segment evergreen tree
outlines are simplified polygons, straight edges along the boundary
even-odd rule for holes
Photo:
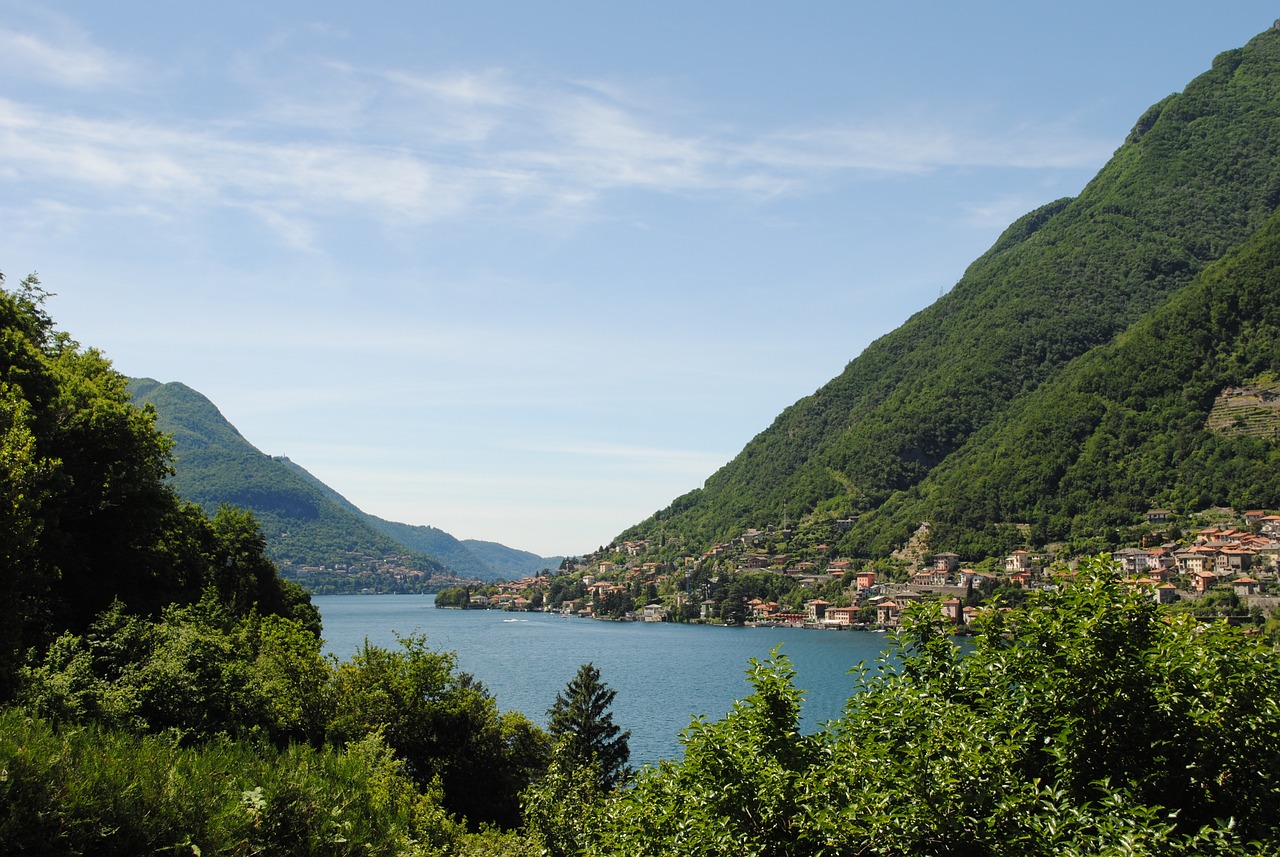
[[[605,791],[612,789],[629,775],[629,731],[622,731],[614,722],[609,709],[617,693],[600,680],[600,672],[591,662],[582,665],[549,711],[549,732],[556,747],[557,760],[562,766],[572,769],[594,768],[601,788]]]

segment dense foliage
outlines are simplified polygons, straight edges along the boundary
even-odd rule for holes
[[[685,758],[641,773],[634,787],[601,804],[586,826],[587,854],[936,855],[1236,854],[1275,853],[1280,843],[1280,749],[1272,739],[1280,727],[1280,657],[1225,624],[1204,626],[1189,616],[1163,615],[1147,595],[1133,591],[1101,559],[1086,566],[1075,583],[1060,591],[1038,591],[1020,609],[989,611],[977,638],[964,651],[945,634],[931,611],[910,617],[893,650],[875,667],[865,667],[843,717],[812,736],[799,733],[800,695],[785,657],[751,665],[754,693],[717,723],[695,722],[684,735]]]
[[[342,750],[295,744],[276,751],[225,739],[184,747],[164,737],[106,728],[94,723],[67,729],[12,708],[0,714],[0,838],[5,854],[131,856],[145,854],[399,855],[455,853],[466,838],[462,829],[440,808],[437,792],[422,793],[404,774],[391,752],[375,734]]]
[[[215,588],[237,615],[253,609],[317,623],[304,592],[280,582],[263,553],[265,546],[253,520],[228,509],[210,519],[199,508],[181,501],[168,485],[170,442],[155,428],[155,411],[132,406],[123,379],[95,349],[84,349],[55,327],[43,309],[44,292],[33,276],[11,293],[0,291],[0,497],[0,561],[0,700],[11,694],[21,652],[45,644],[61,629],[81,630],[118,598],[136,613],[153,613],[171,602],[194,602],[206,588]]]
[[[430,651],[423,637],[402,638],[400,652],[367,645],[353,658],[337,667],[332,680],[334,717],[329,726],[329,736],[339,744],[379,732],[405,761],[409,773],[423,786],[438,782],[443,786],[443,804],[475,825],[486,823],[517,827],[520,817],[519,792],[547,765],[548,737],[519,712],[499,712],[494,698],[471,675],[458,672],[453,654]]]
[[[875,509],[898,492],[911,491],[1014,403],[1058,377],[1075,358],[1110,341],[1263,226],[1280,203],[1280,137],[1273,132],[1280,115],[1280,32],[1268,29],[1243,48],[1223,54],[1207,72],[1145,114],[1112,159],[1077,198],[1054,202],[1016,221],[948,294],[869,347],[826,386],[790,407],[706,483],[619,537],[657,542],[679,536],[686,551],[721,542],[751,527],[762,528],[807,516],[830,520]],[[1072,490],[1088,491],[1092,483],[1109,476],[1102,455]],[[880,530],[856,531],[852,544],[887,546]],[[1064,415],[1070,425],[1097,417],[1087,412],[1046,415],[1046,423]]]
[[[1280,218],[1276,216],[1241,247],[1111,343],[1089,352],[1052,382],[1024,398],[914,489],[896,496],[864,520],[849,542],[851,549],[873,553],[897,542],[925,519],[934,524],[933,546],[970,556],[1001,552],[1000,531],[988,525],[994,521],[1031,523],[1034,543],[1111,535],[1117,540],[1152,507],[1196,510],[1218,505],[1247,509],[1280,506],[1280,412],[1262,424],[1263,431],[1247,432],[1215,427],[1210,417],[1223,390],[1257,388],[1261,397],[1280,393]]]
[[[429,649],[422,637],[405,638],[396,651],[367,644],[351,660],[338,664],[322,655],[320,639],[300,623],[276,616],[233,618],[211,589],[198,604],[168,607],[156,622],[129,614],[119,602],[95,621],[84,635],[64,633],[25,674],[19,701],[26,711],[52,724],[88,724],[132,734],[163,734],[170,743],[193,747],[236,740],[283,748],[301,743],[339,755],[342,748],[372,741],[396,757],[396,774],[430,797],[438,815],[514,828],[520,823],[520,793],[546,766],[550,738],[520,713],[498,711],[495,700],[476,679],[457,670],[454,655]]]
[[[448,608],[463,609],[468,609],[470,605],[470,591],[465,587],[446,587],[435,594],[434,607],[442,609]]]

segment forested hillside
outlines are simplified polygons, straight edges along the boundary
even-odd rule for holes
[[[287,459],[277,459],[294,471],[322,494],[378,532],[393,540],[405,550],[412,551],[431,557],[455,576],[490,581],[500,579],[519,579],[556,566],[561,558],[546,558],[495,543],[460,540],[439,528],[427,525],[412,525],[387,520],[366,513],[297,464]]]
[[[153,406],[158,427],[174,439],[175,472],[172,483],[180,495],[213,513],[224,503],[247,509],[259,520],[266,535],[269,555],[287,570],[320,566],[331,567],[368,564],[368,559],[414,570],[482,580],[522,577],[556,565],[560,558],[545,558],[499,545],[496,552],[480,543],[477,551],[439,528],[401,524],[367,514],[292,460],[265,454],[248,442],[207,397],[179,382],[160,383],[151,379],[130,379],[129,390],[135,403]]]
[[[365,512],[291,460],[263,453],[247,441],[205,396],[178,382],[162,383],[149,379],[130,379],[128,388],[135,403],[153,405],[159,429],[174,437],[174,486],[180,495],[212,513],[225,503],[251,511],[263,526],[270,557],[287,569],[367,564],[362,558],[432,573],[491,581],[498,578],[517,579],[558,565],[560,557],[547,558],[491,542],[465,543],[438,528],[388,521]]]
[[[898,544],[922,521],[932,522],[934,546],[966,555],[996,555],[1013,549],[1021,536],[1005,522],[1029,522],[1033,545],[1055,540],[1097,541],[1096,549],[1119,543],[1125,529],[1152,508],[1201,509],[1222,504],[1242,509],[1280,506],[1280,411],[1260,404],[1280,398],[1280,213],[1254,237],[1115,340],[1084,355],[1054,380],[1019,401],[931,474],[917,489],[900,493],[865,518],[849,540],[851,548],[876,554]],[[1246,413],[1231,405],[1232,400],[1258,401],[1251,414],[1215,419],[1215,414]]]
[[[496,542],[473,539],[466,539],[461,542],[467,549],[501,577],[509,580],[513,580],[535,574],[544,569],[555,569],[562,563],[564,556],[541,557],[526,551],[518,550]]]
[[[97,615],[119,601],[138,614],[153,614],[168,604],[193,602],[212,589],[233,616],[255,611],[298,619],[318,629],[318,619],[304,591],[279,581],[253,518],[229,507],[210,518],[199,507],[181,500],[168,484],[170,442],[155,428],[155,411],[132,406],[124,379],[96,349],[84,349],[55,327],[43,308],[44,292],[35,278],[28,278],[12,293],[0,291],[0,533],[0,700],[12,691],[18,668],[26,651],[41,648],[63,630],[84,631]]]
[[[414,552],[372,527],[359,513],[329,497],[315,479],[285,459],[276,459],[258,450],[241,435],[205,396],[180,383],[160,383],[150,379],[131,379],[129,388],[135,402],[154,406],[158,428],[174,438],[175,472],[172,483],[179,494],[212,513],[224,503],[250,510],[260,522],[268,542],[272,559],[286,567],[347,565],[366,557],[385,559],[406,555],[405,566],[426,571],[441,571],[443,566],[423,553]]]
[[[1016,221],[943,298],[867,348],[827,385],[787,409],[705,484],[619,536],[619,540],[680,538],[687,549],[708,546],[745,530],[803,518],[835,519],[874,511],[899,492],[911,491],[1008,409],[1059,375],[1076,358],[1107,343],[1187,286],[1205,267],[1243,243],[1267,222],[1280,200],[1280,32],[1268,30],[1243,47],[1218,56],[1211,69],[1143,114],[1113,157],[1077,198],[1054,201]],[[883,550],[901,537],[910,514],[904,511],[888,528],[874,515],[856,526],[847,543],[867,551]],[[998,519],[966,517],[955,526],[985,527],[1009,513],[997,508]],[[1071,506],[1040,510],[1046,535],[1052,519]],[[1102,473],[1081,474],[1077,484],[1101,481]],[[954,527],[947,538],[965,539]]]

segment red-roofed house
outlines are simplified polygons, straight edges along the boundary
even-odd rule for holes
[[[877,624],[886,627],[896,627],[899,623],[901,606],[896,602],[891,600],[880,603],[876,607]]]
[[[1232,583],[1236,595],[1244,597],[1254,595],[1258,592],[1260,585],[1259,581],[1251,577],[1237,577]]]
[[[1217,576],[1211,571],[1202,570],[1191,574],[1192,590],[1199,593],[1205,593],[1217,583]]]

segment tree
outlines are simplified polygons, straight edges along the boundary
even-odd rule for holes
[[[155,409],[132,406],[125,379],[98,350],[82,348],[66,334],[55,330],[42,305],[47,294],[33,275],[12,292],[0,290],[0,700],[13,696],[18,667],[28,649],[43,649],[63,631],[82,633],[118,600],[132,613],[156,616],[170,603],[194,603],[212,585],[235,618],[254,612],[294,617],[318,634],[319,617],[301,588],[282,584],[265,553],[265,540],[250,514],[224,509],[211,522],[199,508],[182,501],[170,486],[172,440],[157,429]]]
[[[467,609],[469,605],[470,593],[465,586],[443,588],[435,595],[434,606],[438,608],[448,608]]]
[[[550,733],[558,762],[569,768],[594,768],[601,791],[610,791],[630,775],[628,765],[630,732],[621,730],[614,722],[609,709],[617,693],[600,680],[600,671],[591,662],[582,665],[548,712]]]
[[[423,635],[401,638],[399,652],[367,643],[354,657],[336,667],[333,681],[335,714],[329,725],[329,740],[346,744],[379,732],[405,763],[407,773],[425,788],[438,779],[444,790],[443,805],[475,825],[490,823],[513,828],[520,820],[519,793],[546,768],[547,740],[546,735],[519,712],[500,713],[493,697],[470,674],[457,670],[455,653],[430,650]]]
[[[767,661],[751,660],[747,674],[754,692],[736,704],[725,718],[714,723],[696,719],[681,737],[686,751],[682,761],[667,761],[638,775],[634,787],[619,793],[616,799],[599,805],[585,825],[590,846],[580,853],[605,855],[724,854],[782,855],[816,853],[811,840],[825,832],[806,815],[812,782],[809,778],[816,763],[833,764],[833,758],[819,756],[820,740],[799,735],[802,692],[792,684],[795,674],[788,659],[775,649]]]
[[[799,732],[800,693],[784,658],[751,666],[754,693],[718,722],[696,721],[684,735],[685,758],[646,769],[629,788],[589,809],[578,853],[590,855],[741,854],[971,857],[1082,857],[1087,854],[1230,855],[1278,853],[1280,821],[1280,660],[1275,650],[1221,622],[1210,624],[1159,609],[1147,593],[1132,589],[1106,557],[1083,563],[1074,581],[1055,591],[1033,590],[1022,607],[987,611],[969,645],[958,647],[934,608],[905,612],[903,629],[877,667],[864,667],[842,718],[807,736]]]

